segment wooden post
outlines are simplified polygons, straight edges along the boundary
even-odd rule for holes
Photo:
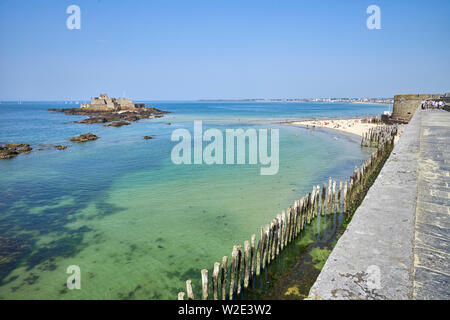
[[[360,181],[361,191],[363,188],[363,184],[364,178],[363,180],[364,174],[364,166],[362,165],[360,169],[360,172],[359,181],[360,179],[359,183]]]
[[[186,286],[188,298],[188,300],[195,300],[192,287],[192,283],[191,280],[187,280],[186,282]]]
[[[273,219],[270,224],[269,230],[268,243],[267,261],[267,264],[270,264],[272,256],[272,251],[273,233]]]
[[[208,271],[207,269],[203,269],[201,270],[202,288],[202,300],[208,300]]]
[[[226,256],[224,256],[222,260],[221,275],[221,286],[222,296],[222,300],[226,300],[226,296],[227,280],[227,271],[228,257]]]
[[[277,220],[275,219],[273,219],[272,224],[272,236],[271,253],[271,261],[273,261],[275,257],[276,251],[276,246],[277,238],[276,240],[277,234]]]
[[[308,223],[308,206],[309,202],[308,198],[308,194],[307,194],[302,198],[303,200],[303,206],[304,214],[303,212],[305,220],[305,224]]]
[[[261,241],[261,245],[260,260],[261,258],[260,267],[261,265],[260,270],[263,270],[265,267],[265,257],[264,257],[266,245],[266,231],[265,227],[261,227],[261,233],[260,237]]]
[[[237,267],[237,295],[240,295],[242,287],[242,281],[243,265],[243,261],[242,246],[240,245],[237,246],[238,253],[238,257],[237,262],[238,262]]]
[[[295,228],[295,214],[296,214],[294,206],[290,206],[291,218],[290,236],[290,238],[289,242],[292,242],[294,238]]]
[[[298,227],[299,219],[298,215],[299,209],[299,205],[300,201],[295,199],[293,208],[294,216],[294,223],[293,238],[295,239],[298,233]]]
[[[229,300],[233,300],[236,278],[237,255],[238,256],[237,246],[233,246],[232,257],[231,269],[230,274],[230,285],[229,296]]]
[[[178,300],[184,300],[185,293],[183,292],[179,292],[178,295]]]
[[[359,186],[362,187],[362,176],[363,172],[358,168],[357,169],[357,177]]]
[[[356,193],[358,193],[359,185],[359,170],[356,166],[355,168],[355,179],[354,183],[355,185],[355,189]]]
[[[286,227],[286,214],[284,210],[282,212],[282,221],[281,236],[280,243],[281,245],[281,249],[282,251],[285,245]]]
[[[347,215],[348,217],[349,213],[352,209],[353,194],[355,186],[354,185],[354,176],[350,177],[349,188],[347,194]]]
[[[306,194],[304,198],[304,221],[306,225],[308,222],[308,213],[309,201],[308,194]]]
[[[310,209],[311,199],[310,201],[311,197],[311,193],[308,193],[306,199],[307,204],[306,205],[307,210],[306,214],[307,218],[307,224],[310,224],[311,220],[310,211],[311,213]]]
[[[267,258],[268,256],[269,235],[269,225],[267,225],[265,226],[264,245],[264,250],[262,264],[262,268],[265,269],[266,265],[267,264],[268,264]]]
[[[335,202],[336,202],[335,199],[336,186],[336,182],[337,181],[333,180],[332,189],[332,209],[334,212]]]
[[[314,189],[314,197],[311,199],[313,203],[312,207],[313,209],[313,218],[317,217],[316,216],[316,203],[317,193],[321,190],[316,188],[318,187],[315,185],[313,189]]]
[[[293,217],[292,216],[293,220],[292,227],[293,225],[292,232],[292,240],[294,240],[296,235],[297,217],[297,206],[298,204],[296,200],[292,209]]]
[[[292,242],[294,234],[295,222],[295,212],[293,206],[290,206],[289,211],[290,209],[291,214],[290,219],[291,219],[290,223],[290,227],[289,242]]]
[[[302,199],[304,199],[303,212],[303,219],[302,217],[303,223],[303,228],[305,228],[307,224],[307,211],[308,203],[308,199],[307,195]]]
[[[296,200],[296,208],[295,212],[296,216],[296,221],[295,236],[296,236],[300,233],[301,229],[301,200]]]
[[[279,245],[278,245],[280,253],[281,253],[282,249],[282,245],[283,241],[282,236],[284,225],[283,217],[282,214],[279,214],[279,232],[278,236],[279,240]]]
[[[323,210],[326,208],[324,208],[326,193],[326,185],[324,182],[322,187],[321,202],[321,215],[323,216],[325,211]]]
[[[281,243],[281,235],[282,221],[281,214],[277,214],[277,240],[276,251],[276,255],[279,255],[280,251]]]
[[[340,212],[340,207],[342,194],[342,190],[343,184],[342,180],[340,180],[339,185],[338,197],[337,204],[338,207]]]
[[[256,254],[256,263],[255,274],[257,278],[260,274],[261,262],[261,253],[262,249],[263,235],[259,240],[258,242]]]
[[[327,214],[331,213],[330,212],[331,195],[332,180],[330,176],[328,186],[328,190],[327,207]]]
[[[254,233],[251,238],[251,253],[250,272],[250,279],[252,283],[253,281],[253,277],[255,273],[255,263],[256,255],[255,248],[256,236]]]
[[[316,185],[314,185],[313,188],[311,195],[311,200],[310,198],[311,202],[310,206],[311,214],[311,219],[315,218],[314,217],[314,212],[316,192]]]
[[[359,190],[361,186],[361,173],[358,167],[355,168],[356,172],[356,177],[357,187],[357,191],[359,194]]]
[[[315,209],[315,217],[317,217],[319,208],[320,194],[320,185],[317,185],[316,188],[316,192]]]
[[[305,223],[308,223],[309,219],[309,193],[305,195],[304,200],[305,219]]]
[[[288,242],[289,244],[289,239],[291,223],[291,212],[290,208],[287,208],[286,215],[286,234],[284,246],[287,246]]]
[[[300,201],[300,230],[303,230],[304,228],[304,212],[305,202],[305,198],[303,197]]]
[[[300,233],[301,229],[301,208],[302,204],[301,199],[300,200],[296,200],[296,236]]]
[[[215,262],[213,270],[212,278],[213,290],[213,298],[214,300],[218,300],[218,279],[220,267],[220,263],[216,262]]]
[[[361,174],[360,179],[361,177],[361,184],[363,190],[365,179],[366,173],[366,169],[365,165],[362,165],[361,170]]]
[[[250,275],[250,245],[248,240],[244,241],[244,287],[245,289],[248,288]]]
[[[303,212],[304,202],[304,198],[301,198],[299,202],[299,214],[298,218],[299,230],[299,234],[303,229]]]
[[[276,234],[275,238],[276,242],[275,247],[276,247],[275,252],[275,256],[278,256],[280,251],[279,249],[280,247],[280,237],[281,219],[281,215],[277,215],[276,222],[276,230],[275,228]]]

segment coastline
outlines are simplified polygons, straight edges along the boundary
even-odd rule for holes
[[[393,106],[393,104],[391,103],[370,102],[365,102],[353,101],[355,102],[350,102],[348,103],[357,104],[363,104],[376,105]]]
[[[95,233],[107,234],[104,244],[86,242],[89,246],[83,254],[75,256],[81,265],[100,257],[111,265],[110,278],[122,268],[116,257],[127,263],[129,274],[126,279],[120,278],[123,289],[112,289],[106,298],[122,299],[132,292],[137,299],[151,298],[155,299],[173,297],[166,287],[168,279],[165,275],[166,271],[187,273],[191,269],[205,268],[196,259],[205,255],[193,246],[209,236],[182,234],[185,228],[196,229],[196,221],[191,219],[199,214],[199,208],[205,209],[209,217],[203,227],[208,233],[223,239],[223,243],[212,246],[206,250],[206,261],[215,261],[218,252],[228,253],[234,242],[226,237],[232,231],[235,238],[244,239],[249,233],[247,224],[251,219],[251,225],[263,224],[273,218],[273,213],[282,210],[270,199],[274,197],[285,203],[290,203],[297,193],[304,193],[311,190],[303,186],[308,181],[322,181],[329,176],[343,178],[359,163],[360,153],[358,144],[343,138],[338,144],[332,137],[323,142],[321,137],[329,132],[309,136],[304,139],[298,139],[295,134],[283,134],[281,147],[289,156],[285,171],[269,182],[254,178],[249,170],[239,171],[239,184],[251,191],[247,197],[239,198],[239,191],[233,188],[226,192],[220,191],[220,197],[236,199],[233,205],[227,204],[226,213],[215,216],[209,208],[217,208],[224,205],[195,195],[209,194],[208,198],[219,199],[203,182],[214,178],[220,186],[231,186],[236,184],[236,177],[226,178],[225,172],[217,172],[213,167],[199,175],[199,170],[195,170],[196,180],[192,181],[191,168],[177,169],[177,180],[173,179],[172,170],[159,170],[164,167],[158,163],[168,149],[166,142],[173,128],[178,126],[177,122],[163,117],[155,127],[146,122],[114,129],[106,127],[101,123],[93,124],[94,133],[100,137],[99,142],[92,142],[92,146],[72,143],[67,151],[45,157],[36,154],[18,161],[8,163],[8,167],[14,166],[16,174],[8,178],[11,184],[21,177],[22,168],[36,162],[42,167],[59,167],[64,177],[57,175],[53,181],[60,184],[57,193],[43,193],[44,201],[14,209],[15,199],[8,197],[9,215],[25,215],[31,210],[43,215],[55,211],[69,209],[75,213],[101,216],[103,220],[78,218],[76,224],[85,227],[85,238],[90,237]],[[100,298],[99,288],[110,287],[101,277],[91,281],[83,292],[66,292],[54,291],[48,284],[60,268],[41,277],[33,286],[23,286],[20,290],[10,291],[37,270],[24,271],[15,268],[11,276],[19,277],[0,289],[0,295],[4,294],[11,298],[30,297],[31,290],[38,287],[42,296],[60,299],[71,298]],[[51,134],[48,142],[61,144],[69,137],[84,133],[84,125],[64,119],[65,115],[48,112],[46,116],[57,121],[52,132],[43,126],[42,132]],[[181,203],[195,201],[196,205],[188,208],[169,205],[171,201],[171,192],[184,187],[184,181],[190,181],[187,194],[182,199]],[[147,279],[139,271],[147,260],[148,250],[151,250],[153,259],[160,262],[150,267],[152,286],[143,285]],[[253,120],[239,114],[232,125],[239,126],[248,123],[280,123],[286,119],[269,118]],[[182,236],[192,253],[186,260],[174,244],[180,239],[169,235],[172,229]],[[141,222],[137,225],[131,225],[131,231],[121,237],[116,226],[126,223],[130,220]],[[80,176],[79,171],[70,169],[79,167],[81,162],[85,169],[93,168],[87,175],[92,182],[86,183],[86,175]],[[64,231],[64,219],[61,224],[51,225],[51,231],[70,235],[70,231]],[[178,289],[184,286],[184,279],[171,278],[171,289]],[[312,154],[304,154],[302,150],[311,148],[322,154],[333,155],[329,159]],[[51,256],[58,260],[57,266],[66,264],[66,258],[62,257],[59,251],[54,251]],[[145,252],[135,250],[131,257],[129,246],[140,248],[145,233]],[[34,232],[48,229],[48,225],[38,224],[29,229]],[[145,134],[161,137],[144,144],[142,138]],[[158,224],[161,229],[150,233],[145,225]],[[311,157],[310,166],[297,160],[304,157]],[[77,241],[69,248],[73,253],[81,246]],[[90,271],[98,277],[100,271],[94,265]],[[111,246],[115,246],[115,257],[108,256]],[[176,212],[187,212],[188,219],[178,216]],[[328,168],[331,161],[339,164],[339,168]],[[215,231],[218,224],[225,230],[222,234]],[[173,112],[178,120],[186,120],[181,114]],[[240,218],[243,207],[249,218]],[[72,191],[81,188],[86,191],[79,195]],[[43,106],[38,114],[44,113],[49,106]],[[200,289],[198,281],[193,283],[195,290]],[[103,198],[103,190],[108,190],[108,198]],[[146,170],[150,159],[153,170]],[[312,116],[299,114],[304,120]],[[106,215],[110,208],[116,214]],[[31,175],[28,185],[42,181],[33,182]],[[25,194],[27,198],[34,199],[32,194]],[[31,115],[37,113],[36,109],[31,109]],[[278,185],[279,178],[286,183]],[[242,227],[235,228],[237,220]],[[58,244],[60,238],[51,238]],[[222,122],[230,122],[227,118],[222,118]],[[165,125],[171,120],[173,127]],[[101,172],[107,168],[108,176]],[[191,118],[204,116],[193,114]],[[192,188],[190,183],[201,187]],[[322,116],[333,117],[335,113]],[[143,287],[135,292],[138,285]],[[160,210],[167,214],[159,215]],[[347,115],[341,113],[340,119]],[[189,267],[180,267],[181,263]],[[58,206],[49,208],[45,205]],[[278,186],[275,191],[272,185]]]
[[[392,106],[394,103],[373,102],[367,101],[321,101],[299,100],[286,100],[280,99],[282,100],[272,99],[238,99],[234,100],[224,99],[200,99],[195,102],[217,103],[223,102],[224,103],[240,103],[238,102],[245,103],[251,102],[260,103],[310,103],[319,104],[323,103],[336,104],[356,104],[377,105]]]
[[[292,121],[286,121],[281,123],[285,124],[305,127],[308,128],[321,128],[330,129],[352,134],[361,137],[371,129],[382,125],[378,123],[372,123],[362,122],[362,118],[351,118],[349,119],[330,119],[314,120]]]

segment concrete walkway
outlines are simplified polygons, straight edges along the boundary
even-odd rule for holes
[[[333,250],[319,276],[310,291],[309,299],[449,299],[450,285],[449,265],[450,211],[450,112],[431,110],[424,111],[418,110],[411,120],[363,202],[356,212],[351,222]]]
[[[414,284],[413,299],[450,299],[450,185],[450,112],[428,110],[422,112],[422,118],[419,161],[418,197],[416,211],[414,254]]]

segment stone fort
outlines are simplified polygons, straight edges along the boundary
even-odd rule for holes
[[[138,108],[143,108],[145,104],[134,104],[130,98],[109,98],[107,94],[103,93],[98,97],[91,98],[91,104],[81,104],[79,108],[96,111],[111,111],[130,110],[134,110]]]
[[[422,101],[427,100],[439,100],[444,96],[441,94],[400,94],[394,96],[394,102],[392,118],[399,121],[409,122],[411,119],[414,113],[421,104]]]

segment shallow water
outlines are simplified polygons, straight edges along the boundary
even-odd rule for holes
[[[261,277],[253,277],[253,282],[250,284],[249,289],[241,294],[240,298],[246,299],[292,300],[303,299],[308,296],[310,288],[314,283],[325,263],[331,251],[344,229],[343,224],[342,202],[338,209],[334,209],[328,214],[321,215],[319,208],[317,217],[311,221],[311,225],[306,225],[305,227],[290,244],[281,251],[279,256],[266,267]]]
[[[231,253],[232,246],[248,239],[296,199],[311,191],[312,185],[324,183],[330,177],[344,179],[369,156],[368,150],[360,150],[358,137],[327,130],[312,130],[269,123],[280,120],[319,117],[348,117],[366,114],[379,114],[388,107],[344,104],[262,103],[155,102],[147,104],[174,112],[161,119],[144,120],[119,128],[71,123],[83,117],[47,112],[47,108],[70,106],[59,103],[0,104],[0,144],[12,142],[30,143],[34,148],[57,144],[69,145],[68,149],[61,151],[52,149],[23,154],[13,159],[0,161],[0,297],[4,299],[172,299],[184,288],[186,279],[200,279],[201,268],[211,269],[214,262]],[[170,141],[171,132],[178,127],[192,129],[192,120],[203,120],[205,128],[280,128],[280,169],[276,176],[260,176],[258,165],[174,165],[170,159],[170,152],[175,143]],[[81,269],[81,290],[67,290],[66,284],[68,265],[78,265]],[[87,132],[94,132],[101,139],[83,144],[69,143],[70,137]],[[154,140],[144,140],[143,135],[154,135]]]

